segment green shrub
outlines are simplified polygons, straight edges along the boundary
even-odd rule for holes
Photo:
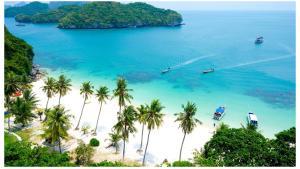
[[[94,153],[94,150],[90,145],[86,144],[82,143],[84,142],[80,142],[78,146],[75,150],[76,154],[76,164],[85,166],[91,163],[91,159]]]
[[[99,146],[100,142],[95,138],[93,138],[91,139],[89,144],[94,147],[95,147]]]
[[[51,150],[50,148],[35,145],[29,142],[23,141],[19,141],[11,143],[5,145],[5,151],[4,149],[5,157],[5,166],[18,167],[22,166],[23,167],[32,167],[36,166],[43,167],[47,167],[68,166],[74,166],[74,164],[70,163],[70,159],[69,155],[65,152],[61,154],[59,152]]]
[[[192,167],[193,165],[191,162],[187,161],[177,161],[173,162],[172,166],[175,167]]]
[[[124,164],[124,163],[116,161],[114,162],[108,161],[106,160],[98,163],[94,163],[89,166],[99,167],[101,166],[104,167],[124,167],[128,166]]]

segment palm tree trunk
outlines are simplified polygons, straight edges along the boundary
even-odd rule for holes
[[[97,134],[97,130],[98,124],[99,119],[102,107],[102,101],[100,104],[100,109],[98,115],[97,121],[94,133],[96,135]]]
[[[184,132],[184,136],[182,142],[180,150],[179,159],[179,161],[181,161],[181,157],[183,145],[185,140],[186,132]]]
[[[76,130],[80,129],[79,128],[79,126],[83,112],[86,100],[86,96],[84,99],[84,102],[82,108],[80,117],[77,125],[75,129]]]
[[[147,141],[144,154],[143,159],[142,165],[145,166],[145,160],[148,146],[149,140],[149,138],[151,130],[149,130],[148,134]]]
[[[58,107],[59,106],[60,106],[61,94],[60,92],[59,97]]]
[[[46,104],[45,111],[47,111],[49,99],[51,98],[48,97]]]
[[[142,150],[143,141],[143,137],[144,127],[145,124],[143,122],[142,128],[141,139],[140,146],[140,150]]]
[[[59,144],[59,149],[60,153],[62,153],[61,146],[61,144],[60,137],[58,138]]]
[[[125,152],[125,139],[123,139],[123,152],[122,159],[124,162]]]
[[[119,107],[119,111],[118,115],[122,114],[121,113],[121,104]]]
[[[45,114],[44,122],[47,121],[47,114],[46,114],[48,107],[48,103],[50,98],[48,97],[46,105],[45,111],[44,115]]]

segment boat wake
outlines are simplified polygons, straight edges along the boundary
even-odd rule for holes
[[[198,57],[188,60],[184,62],[171,67],[169,68],[173,69],[177,69],[184,66],[191,64],[202,59],[204,59],[209,57],[216,56],[213,54],[209,54],[211,55],[206,55]]]
[[[278,43],[278,45],[285,49],[285,50],[291,54],[295,52],[294,51],[291,47],[287,45],[282,43]]]
[[[251,62],[243,63],[237,65],[226,67],[220,68],[217,70],[223,70],[235,68],[240,67],[251,65],[256,64],[269,62],[274,61],[285,59],[292,57],[294,55],[288,54],[290,55],[286,55],[278,57],[266,59],[255,61]]]

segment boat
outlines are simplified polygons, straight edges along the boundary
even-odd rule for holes
[[[214,115],[213,119],[217,120],[221,120],[225,114],[225,107],[223,106],[221,106],[217,108],[214,114]]]
[[[247,118],[248,120],[248,124],[252,125],[257,127],[258,125],[258,121],[257,117],[253,112],[249,112]]]
[[[25,26],[25,24],[19,23],[14,24],[17,26]]]
[[[164,74],[170,71],[172,69],[169,67],[166,69],[161,71],[161,74]]]
[[[203,70],[202,73],[205,74],[214,72],[214,68],[210,68],[210,69]]]
[[[257,38],[256,37],[255,44],[262,44],[263,42],[263,37],[261,36]]]

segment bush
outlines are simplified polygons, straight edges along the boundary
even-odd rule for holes
[[[173,162],[172,166],[175,167],[192,167],[193,165],[191,162],[187,161],[177,161]]]
[[[26,167],[31,167],[35,166],[44,167],[70,166],[74,166],[74,164],[70,163],[70,158],[67,153],[63,153],[61,154],[58,152],[54,151],[47,147],[43,147],[34,145],[32,143],[23,141],[18,141],[13,143],[5,145],[5,166]]]
[[[124,164],[124,163],[116,161],[114,162],[108,161],[106,160],[98,163],[94,163],[89,166],[100,167],[102,166],[103,167],[124,167],[128,166]]]
[[[89,145],[95,147],[99,146],[100,142],[95,138],[93,138],[91,139],[89,144],[91,144]]]
[[[76,164],[82,165],[84,166],[90,164],[92,156],[93,156],[94,152],[93,148],[90,145],[86,144],[82,143],[84,142],[80,142],[78,147],[77,147],[75,151],[76,153]]]

